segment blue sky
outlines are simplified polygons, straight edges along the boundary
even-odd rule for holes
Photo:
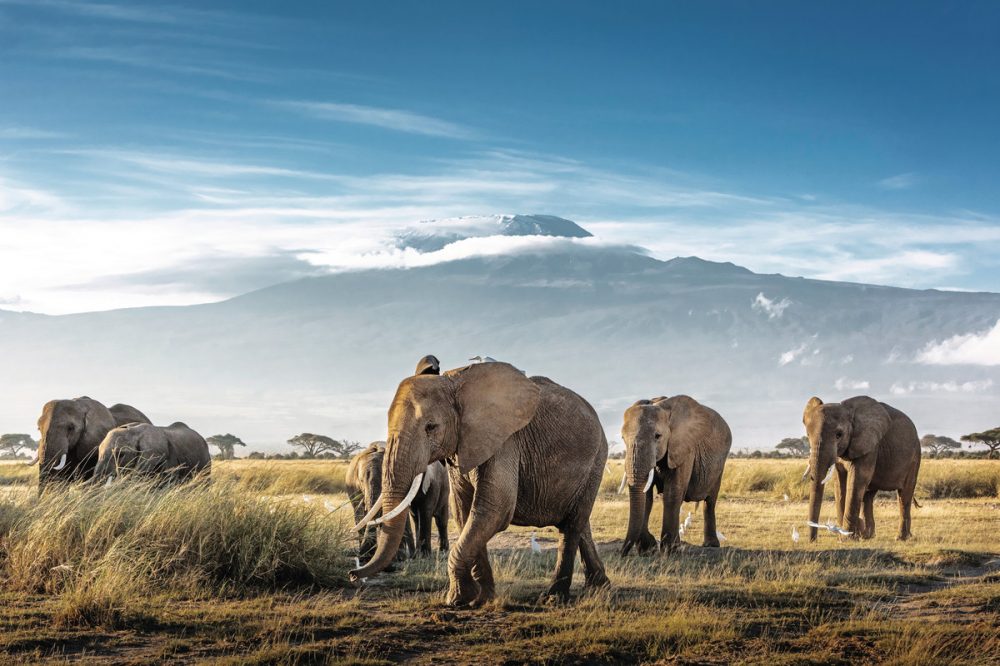
[[[1000,290],[1000,76],[1000,8],[994,3],[632,3],[325,3],[124,3],[63,0],[0,1],[0,307],[51,312],[211,300],[317,270],[387,263],[386,240],[402,226],[424,218],[515,212],[551,213],[574,219],[606,241],[641,244],[662,257],[691,254],[739,263],[757,271],[918,287]]]

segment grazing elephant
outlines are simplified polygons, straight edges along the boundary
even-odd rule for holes
[[[432,355],[426,355],[418,362],[414,375],[421,375],[428,374],[435,375],[440,375],[440,364],[438,359]]]
[[[439,539],[439,550],[443,553],[447,553],[449,549],[448,526],[450,485],[447,470],[443,462],[432,462],[427,466],[420,488],[410,505],[414,521],[416,541],[416,551],[424,556],[431,556],[432,521],[436,525]]]
[[[824,404],[818,397],[811,398],[805,407],[803,420],[810,444],[810,455],[807,473],[811,480],[809,519],[818,524],[825,483],[835,469],[837,477],[834,489],[838,515],[838,524],[855,538],[871,538],[875,532],[873,500],[879,490],[896,490],[900,509],[899,540],[911,537],[911,508],[921,457],[919,438],[913,422],[901,411],[867,396],[859,396],[837,403]],[[817,528],[810,526],[810,540],[816,540]],[[864,505],[864,519],[859,517],[862,501]]]
[[[388,565],[403,535],[409,505],[419,489],[429,462],[448,460],[454,510],[462,532],[449,552],[449,589],[446,602],[454,606],[478,606],[495,596],[495,586],[486,543],[509,525],[556,526],[562,535],[553,582],[546,594],[563,599],[568,598],[577,549],[582,556],[587,588],[609,584],[591,534],[590,517],[607,459],[607,441],[594,409],[582,397],[542,376],[529,378],[505,362],[475,364],[439,375],[417,375],[401,381],[388,412],[388,441],[383,469],[382,518],[376,553],[368,564],[351,572],[352,581],[373,575]]]
[[[151,424],[151,422],[145,414],[130,405],[118,403],[109,408],[117,426],[122,426],[131,423],[140,423]]]
[[[41,493],[49,482],[89,479],[96,465],[98,448],[109,431],[119,425],[114,414],[101,403],[88,397],[74,399],[54,400],[46,403],[38,420],[38,427],[41,434],[37,460],[39,464],[39,489]],[[140,411],[126,405],[117,405],[119,418],[129,418]]]
[[[211,458],[207,443],[201,435],[183,423],[177,422],[163,428],[146,423],[133,422],[111,430],[100,444],[97,463],[94,474],[95,480],[102,481],[129,473],[159,477],[174,481],[187,481],[200,473],[211,471]]]
[[[378,515],[382,505],[378,502],[382,491],[382,467],[385,450],[385,442],[378,441],[372,443],[352,458],[348,466],[345,478],[346,490],[354,512],[355,520],[359,527],[359,559],[364,562],[369,560],[376,550],[377,526],[367,525],[368,521]],[[416,550],[413,534],[407,519],[403,547],[393,554],[399,559],[404,559]]]
[[[630,511],[627,534],[622,547],[622,555],[627,555],[635,545],[641,554],[656,546],[657,542],[648,529],[654,487],[662,491],[663,515],[659,549],[669,553],[680,543],[679,512],[683,501],[704,501],[704,547],[718,547],[715,508],[724,468],[732,441],[731,432],[726,422],[717,412],[684,395],[638,401],[626,410],[621,434],[626,446],[625,475],[629,488]]]

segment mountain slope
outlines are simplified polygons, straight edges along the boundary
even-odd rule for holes
[[[4,313],[0,318],[4,384],[0,431],[26,431],[46,399],[85,393],[109,402],[133,402],[161,423],[181,418],[207,434],[231,430],[260,447],[275,446],[299,431],[317,431],[364,440],[384,437],[385,410],[398,382],[423,354],[434,353],[449,368],[476,354],[487,354],[568,385],[595,404],[611,438],[617,438],[622,410],[637,398],[686,392],[717,408],[732,424],[736,447],[769,447],[782,436],[801,433],[801,409],[813,393],[832,400],[867,392],[911,412],[921,431],[954,434],[994,425],[1000,370],[997,366],[934,366],[915,362],[928,343],[989,328],[1000,318],[1000,295],[910,290],[755,274],[737,266],[687,258],[660,261],[630,249],[582,244],[493,257],[477,257],[419,268],[345,273],[281,284],[220,303],[188,307],[141,309],[52,317]]]

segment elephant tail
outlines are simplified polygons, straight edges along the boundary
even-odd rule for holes
[[[916,499],[914,496],[911,500],[914,506],[921,509],[923,508]]]

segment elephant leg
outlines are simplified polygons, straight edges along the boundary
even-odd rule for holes
[[[907,540],[912,536],[911,527],[911,510],[916,482],[916,472],[914,471],[909,475],[904,484],[903,488],[897,491],[897,495],[900,512],[900,519],[899,532],[897,538],[899,540]]]
[[[570,594],[570,589],[575,562],[576,554],[580,546],[581,536],[580,530],[575,526],[564,528],[560,528],[561,536],[553,582],[543,596],[557,599],[561,601],[568,601]]]
[[[869,489],[866,492],[863,499],[863,511],[864,515],[863,522],[861,526],[861,538],[865,539],[869,539],[873,537],[875,533],[875,524],[873,508],[874,499],[877,491]]]
[[[703,547],[720,547],[720,542],[718,536],[715,513],[716,499],[716,495],[710,495],[705,499],[704,515],[704,536]]]
[[[651,487],[646,493],[645,499],[644,518],[643,524],[644,530],[640,537],[636,546],[639,554],[643,554],[654,550],[657,546],[657,541],[648,528],[648,524],[651,513],[654,494],[654,487]]]
[[[834,480],[834,488],[835,502],[837,513],[837,524],[842,527],[846,527],[844,520],[846,495],[847,495],[846,488],[848,474],[846,468],[839,462],[835,464],[836,477]]]
[[[482,605],[492,599],[495,595],[495,582],[493,572],[488,555],[488,548],[484,546],[482,550],[477,556],[472,568],[472,576],[479,587],[479,591],[475,599],[472,603],[472,606],[477,607]]]
[[[439,550],[443,553],[447,553],[449,549],[448,524],[448,511],[446,506],[434,516],[439,537]]]
[[[476,606],[483,603],[494,595],[492,589],[483,590],[473,572],[492,588],[492,571],[489,566],[486,545],[494,535],[508,526],[513,515],[516,494],[503,492],[502,488],[484,481],[480,474],[480,483],[465,510],[467,498],[463,498],[455,504],[465,512],[463,529],[454,547],[450,549],[448,558],[450,584],[446,599],[448,604],[460,607]]]
[[[665,468],[664,490],[662,499],[663,507],[661,534],[659,547],[660,551],[670,553],[681,543],[679,535],[679,515],[689,482],[693,464],[692,460],[687,462],[674,469]]]
[[[432,516],[432,507],[428,501],[421,507],[419,513],[419,522],[417,540],[417,548],[421,556],[431,556],[431,547],[432,527],[433,523]]]
[[[611,585],[602,562],[599,556],[592,534],[589,519],[580,535],[580,553],[583,564],[585,577],[585,588],[591,588],[605,587]]]
[[[852,533],[852,538],[858,538],[859,534],[861,505],[871,479],[874,466],[874,455],[870,454],[861,459],[854,460],[848,469],[846,507],[846,529]]]

